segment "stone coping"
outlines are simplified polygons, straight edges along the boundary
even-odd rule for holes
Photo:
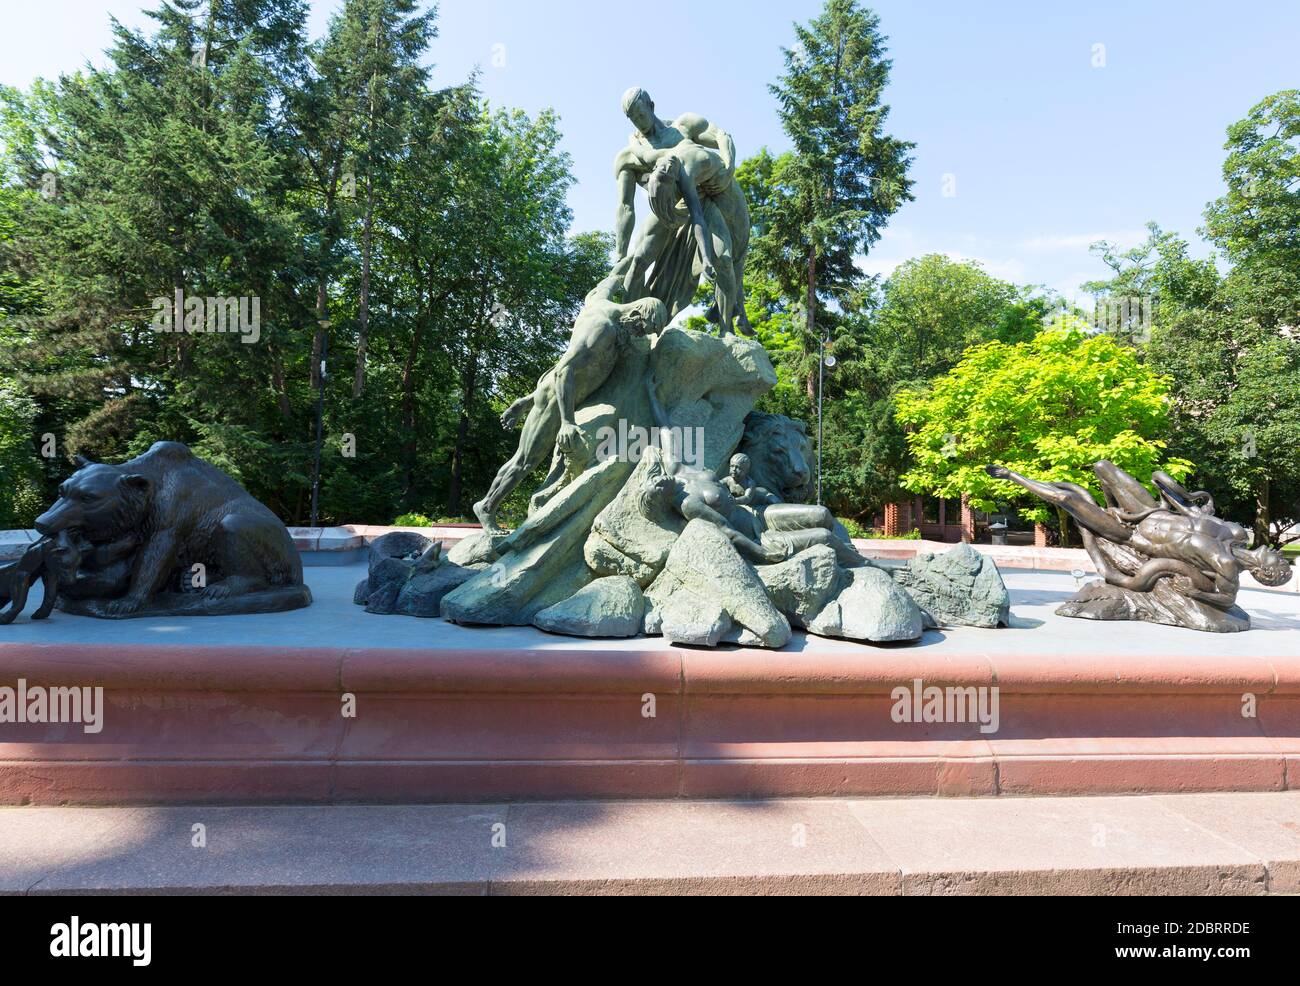
[[[394,531],[410,531],[450,544],[481,529],[477,524],[452,524],[429,527],[400,527],[388,525],[349,525],[333,527],[292,527],[288,529],[299,551],[324,553],[347,552],[363,548],[378,537]],[[1095,575],[1096,567],[1083,549],[972,544],[975,549],[993,560],[999,569],[1047,572],[1071,572],[1076,570]],[[904,561],[920,553],[940,553],[955,547],[952,543],[914,539],[854,539],[854,544],[866,558]],[[0,561],[16,558],[39,536],[34,530],[0,530]],[[1243,586],[1266,591],[1300,592],[1300,572],[1296,572],[1288,582],[1279,587],[1262,587],[1248,572],[1242,575]]]
[[[677,697],[701,694],[802,695],[885,695],[918,679],[927,686],[998,687],[1005,694],[1300,696],[1300,653],[1209,658],[1162,655],[1144,659],[1095,653],[1067,657],[1046,648],[1021,653],[944,656],[941,650],[861,647],[860,652],[818,651],[813,644],[797,654],[753,648],[687,648],[642,640],[643,648],[610,649],[574,639],[570,648],[545,650],[425,648],[206,646],[71,644],[0,643],[0,687],[23,678],[29,686],[93,685],[135,692],[415,692],[475,694],[579,695],[641,690]]]

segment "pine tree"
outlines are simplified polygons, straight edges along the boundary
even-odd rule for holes
[[[889,108],[881,102],[891,66],[877,16],[852,0],[828,0],[823,12],[806,26],[795,25],[796,43],[784,50],[785,73],[769,88],[778,101],[780,121],[794,148],[776,160],[771,173],[772,197],[755,218],[760,230],[753,249],[755,267],[773,277],[788,296],[804,299],[807,352],[820,352],[818,309],[858,288],[865,277],[856,261],[878,240],[882,227],[903,202],[912,200],[908,152],[914,145],[884,133]],[[807,377],[810,397],[815,371],[813,367]]]

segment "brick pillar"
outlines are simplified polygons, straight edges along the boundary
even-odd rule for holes
[[[1034,530],[1034,543],[1035,547],[1048,547],[1048,530],[1042,523],[1035,523]]]
[[[886,537],[896,537],[901,533],[900,529],[899,512],[899,504],[895,503],[887,503],[884,509],[884,528],[883,532]]]
[[[960,540],[965,543],[972,543],[975,538],[975,520],[974,511],[970,503],[969,494],[963,493],[961,497],[961,533]]]

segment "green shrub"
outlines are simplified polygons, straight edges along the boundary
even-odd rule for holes
[[[874,529],[867,529],[867,533],[860,536],[871,539],[912,540],[918,540],[922,538],[920,530],[914,528],[908,532],[896,535],[886,535]]]
[[[851,518],[837,517],[836,519],[846,530],[851,538],[869,538],[873,536],[870,528],[865,527],[857,521]]]
[[[408,512],[397,516],[394,520],[392,526],[407,527],[427,527],[434,526],[435,522],[430,518],[424,514],[413,512]]]

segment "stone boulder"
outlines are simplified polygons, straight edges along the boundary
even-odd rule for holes
[[[533,625],[551,632],[586,637],[632,637],[640,633],[643,625],[644,601],[642,591],[633,579],[623,575],[598,578],[577,591],[573,596],[538,612],[533,619]]]
[[[430,550],[434,542],[419,533],[406,531],[394,531],[376,538],[368,547],[367,577],[359,582],[354,591],[353,603],[365,606],[367,612],[386,614],[391,613],[401,587],[410,575],[416,562]]]
[[[803,626],[826,606],[848,579],[838,565],[835,550],[825,545],[817,545],[804,550],[781,563],[756,566],[755,570],[774,605],[796,625]]]
[[[366,612],[386,615],[394,613],[427,618],[438,616],[441,597],[476,574],[476,570],[449,562],[441,555],[441,543],[414,532],[396,531],[377,538],[369,547],[367,577],[359,582],[354,591],[353,603],[364,605]]]
[[[660,632],[673,642],[715,645],[734,623],[751,631],[757,645],[773,648],[782,647],[791,638],[790,624],[769,598],[762,581],[716,525],[697,519],[688,523],[668,554],[663,571],[647,591]]]
[[[990,628],[1010,625],[1010,597],[999,571],[991,560],[964,542],[941,554],[921,553],[908,560],[905,566],[893,569],[893,577],[920,606],[929,627],[973,626]]]
[[[413,571],[401,586],[394,600],[392,612],[399,614],[427,618],[434,618],[440,616],[440,602],[445,595],[478,573],[478,569],[457,565],[450,562],[444,562],[435,568],[425,571]]]
[[[806,629],[818,635],[877,643],[917,640],[924,631],[924,618],[920,608],[902,588],[883,570],[873,567],[840,569],[848,578],[847,583],[829,603],[806,622]]]
[[[667,596],[657,608],[659,633],[672,643],[712,647],[717,645],[734,627],[731,617],[716,600],[704,598],[690,592],[678,589]],[[761,646],[761,640],[755,638],[756,643]]]

